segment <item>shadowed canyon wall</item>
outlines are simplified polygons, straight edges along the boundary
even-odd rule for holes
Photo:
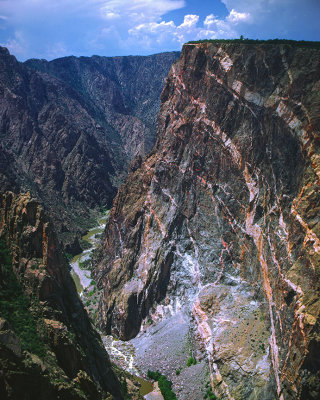
[[[49,62],[35,59],[20,64],[5,48],[0,48],[0,177],[2,191],[10,190],[16,193],[29,191],[42,202],[55,223],[55,228],[67,251],[73,253],[81,251],[77,239],[93,222],[92,209],[111,205],[118,186],[126,176],[129,163],[138,154],[142,156],[154,146],[156,131],[156,120],[160,105],[160,93],[171,65],[180,53],[166,53],[145,57],[67,57]]]
[[[6,399],[81,399],[123,399],[120,384],[111,367],[111,363],[98,334],[92,326],[79,298],[52,225],[46,217],[40,204],[28,194],[14,195],[11,191],[0,195],[0,314],[0,367],[1,371],[0,382],[1,398]],[[3,247],[6,242],[8,249],[7,258]]]
[[[153,324],[182,312],[188,319],[198,356],[207,358],[212,390],[220,399],[318,399],[320,394],[319,352],[320,348],[319,324],[320,206],[319,180],[320,176],[319,130],[320,124],[320,50],[281,45],[256,45],[199,43],[184,45],[180,60],[173,65],[163,91],[156,146],[144,162],[137,162],[116,197],[106,229],[96,274],[105,290],[100,304],[100,327],[124,339],[130,339]]]

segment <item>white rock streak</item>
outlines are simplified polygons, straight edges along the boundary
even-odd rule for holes
[[[272,361],[279,399],[283,400],[283,396],[281,392],[279,364],[279,352],[276,339],[275,324],[273,316],[273,310],[274,304],[271,285],[269,279],[268,265],[265,256],[265,244],[262,230],[259,225],[254,224],[254,219],[259,191],[257,173],[255,179],[249,172],[249,168],[248,163],[242,170],[242,160],[240,152],[232,141],[213,120],[208,119],[206,115],[206,104],[199,99],[195,99],[190,95],[191,102],[198,110],[199,116],[196,120],[196,123],[205,125],[211,129],[205,129],[209,134],[220,138],[224,146],[229,153],[232,159],[242,173],[246,183],[249,193],[249,203],[247,211],[245,231],[253,240],[257,248],[258,255],[263,274],[264,287],[268,301],[271,326],[270,346]],[[202,310],[198,299],[194,302],[193,311],[198,327],[198,331],[206,347],[210,360],[212,361],[213,352],[212,333],[209,325],[207,322],[207,316]],[[236,81],[232,83],[232,88],[239,96],[242,89],[244,92],[244,98],[248,101],[260,106],[263,105],[263,99],[259,94],[250,92],[248,89],[244,88],[242,82]],[[180,88],[185,89],[185,87],[180,76],[179,77],[173,67],[173,76],[178,85],[177,90],[181,95]],[[226,57],[220,62],[225,71],[229,71],[232,66],[231,60]],[[207,75],[214,78],[221,84],[223,83],[217,76],[207,71]],[[223,386],[229,399],[231,398],[227,385],[223,381]],[[195,273],[199,270],[195,265],[194,271]],[[213,369],[218,369],[215,364]],[[217,370],[216,375],[221,373]],[[190,238],[192,238],[190,231],[189,233]]]
[[[195,259],[186,259],[189,271],[194,277],[194,283],[197,284],[197,292],[193,306],[192,311],[196,321],[198,332],[205,346],[208,355],[211,378],[211,384],[213,388],[213,375],[220,382],[224,392],[229,400],[235,400],[230,394],[227,384],[223,380],[217,365],[213,361],[213,337],[211,329],[207,321],[208,319],[207,315],[201,308],[198,296],[203,287],[201,280],[201,275],[199,263],[199,252],[191,231],[187,223],[187,230],[194,249]],[[216,134],[221,136],[221,138],[225,145],[238,162],[240,161],[240,154],[225,133],[220,130],[215,124],[214,122],[205,117],[206,111],[206,104],[192,97],[191,102],[199,111],[200,116],[198,122],[203,122],[212,128]],[[172,71],[173,77],[176,81],[177,90],[180,95],[182,94],[180,88],[185,89],[185,86],[180,76],[178,76],[174,67],[172,67]],[[226,58],[226,60],[225,68],[232,67]],[[179,123],[181,123],[181,118],[179,118]]]
[[[271,335],[269,341],[271,352],[271,356],[277,388],[278,395],[280,400],[283,400],[283,396],[281,393],[279,359],[279,352],[276,339],[275,324],[273,316],[273,310],[274,304],[271,284],[270,284],[268,267],[265,255],[265,243],[262,230],[259,225],[253,223],[256,210],[256,205],[258,198],[259,191],[258,184],[258,179],[254,180],[250,174],[246,165],[243,173],[250,196],[250,203],[254,202],[254,205],[248,206],[248,209],[246,219],[246,230],[248,235],[252,237],[256,246],[260,263],[262,270],[265,292],[268,300],[270,321],[271,325]]]

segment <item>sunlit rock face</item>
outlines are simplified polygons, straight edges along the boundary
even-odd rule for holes
[[[320,263],[319,182],[320,175],[319,143],[320,59],[318,50],[276,45],[202,44],[184,45],[180,61],[173,65],[163,91],[156,148],[140,167],[133,171],[117,195],[105,233],[104,254],[96,272],[104,286],[104,294],[100,307],[101,328],[125,339],[132,338],[152,320],[156,323],[180,312],[187,314],[198,357],[205,355],[209,366],[212,389],[220,399],[317,399],[320,393],[319,356],[319,267]]]

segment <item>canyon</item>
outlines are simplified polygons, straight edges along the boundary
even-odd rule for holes
[[[94,223],[102,208],[110,206],[119,185],[125,178],[128,168],[134,159],[140,159],[154,146],[161,91],[172,62],[179,56],[179,51],[143,57],[71,57],[50,61],[32,59],[21,64],[6,49],[1,47],[0,54],[0,302],[0,390],[5,399],[108,399],[121,400],[125,398],[140,399],[139,384],[123,371],[113,367],[100,337],[93,325],[78,295],[66,257],[79,252],[85,244],[79,239]]]
[[[131,370],[145,377],[148,370],[158,371],[172,381],[178,400],[226,399],[231,400],[318,400],[320,393],[319,267],[320,263],[320,133],[320,49],[296,44],[204,41],[184,44],[181,53],[166,53],[145,57],[67,57],[51,61],[33,60],[20,63],[4,49],[0,47],[0,183],[0,308],[0,389],[9,399],[34,397],[41,399],[141,399],[133,379],[110,359],[105,348],[129,348]],[[79,297],[64,252],[75,254],[81,251],[81,236],[90,228],[102,207],[111,209],[104,232],[90,259],[90,269],[100,301],[91,320]],[[18,307],[13,315],[24,316],[25,330],[10,314],[11,307]]]
[[[135,344],[141,369],[157,369],[171,378],[179,399],[202,399],[207,386],[218,399],[318,399],[320,391],[319,358],[320,343],[319,328],[319,271],[320,233],[319,200],[320,156],[319,147],[320,63],[319,50],[280,44],[200,43],[183,45],[181,58],[172,67],[162,93],[157,143],[147,158],[136,165],[118,191],[106,228],[95,271],[95,277],[103,292],[100,302],[99,326],[101,330]]]
[[[20,64],[5,48],[0,48],[0,177],[3,191],[10,190],[16,193],[29,191],[41,202],[53,221],[60,240],[68,253],[75,254],[82,249],[77,239],[92,225],[100,207],[110,207],[119,185],[126,176],[128,167],[135,156],[141,157],[153,147],[156,135],[157,116],[160,105],[160,96],[165,79],[172,63],[179,55],[178,51],[143,57],[67,57],[50,61],[32,59]]]

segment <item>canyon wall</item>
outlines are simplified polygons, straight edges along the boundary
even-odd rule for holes
[[[87,107],[93,111],[96,120],[103,125],[103,121],[108,123],[113,128],[115,137],[111,139],[111,149],[115,152],[124,153],[124,165],[119,166],[123,171],[128,163],[138,154],[143,155],[148,153],[154,145],[156,140],[157,120],[160,104],[160,97],[166,77],[172,64],[179,56],[181,52],[168,52],[147,56],[103,57],[99,56],[85,57],[66,57],[50,61],[33,59],[26,61],[24,65],[39,72],[44,72],[55,77],[71,86],[85,101]],[[116,149],[121,143],[121,149]],[[114,162],[120,162],[116,158]]]
[[[111,206],[117,187],[127,174],[128,165],[137,154],[143,156],[154,145],[156,133],[156,119],[160,104],[160,94],[171,64],[179,56],[177,52],[160,54],[146,57],[119,57],[115,58],[97,57],[68,57],[48,62],[44,60],[30,60],[21,64],[4,48],[0,48],[0,177],[2,191],[10,190],[16,193],[30,191],[44,205],[54,222],[56,230],[67,251],[74,254],[81,250],[77,240],[95,219],[91,209]]]
[[[100,328],[127,340],[137,335],[147,335],[151,328],[170,319],[172,326],[187,320],[192,353],[199,362],[205,358],[209,372],[211,389],[220,399],[318,399],[320,394],[319,352],[320,348],[319,324],[320,198],[319,188],[320,168],[319,136],[320,118],[320,50],[283,45],[198,43],[184,45],[180,60],[173,65],[163,91],[156,146],[144,162],[137,160],[126,182],[119,190],[112,209],[96,269],[96,275],[104,289],[100,307]],[[187,394],[182,391],[178,399],[201,399],[200,394]],[[173,376],[174,363],[163,368],[163,372]],[[161,368],[161,351],[154,356]],[[169,351],[174,355],[176,350],[173,346]]]
[[[63,399],[67,400],[74,399],[110,399],[121,400],[123,397],[120,384],[111,367],[111,363],[98,334],[93,327],[79,298],[55,233],[40,204],[28,194],[14,195],[11,191],[0,195],[0,354],[0,383],[1,399]]]

